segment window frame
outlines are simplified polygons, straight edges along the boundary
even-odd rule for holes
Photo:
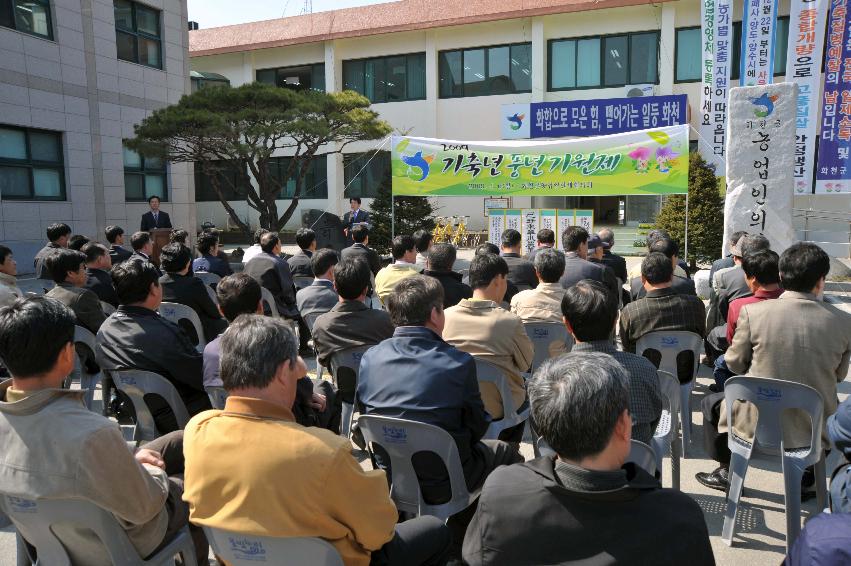
[[[390,151],[374,149],[360,152],[343,153],[344,188],[343,195],[346,200],[353,198],[376,198],[380,189],[381,184],[386,180],[392,183],[392,163]],[[376,184],[374,194],[367,194],[362,190],[356,194],[349,192],[349,186],[360,173],[362,173],[363,166],[355,173],[355,177],[348,179],[346,177],[347,166],[353,161],[362,157],[378,153],[387,154],[382,159],[387,159],[387,169],[385,172],[385,176],[380,183]]]
[[[632,82],[632,69],[630,64],[632,47],[632,39],[634,35],[656,34],[656,66],[655,79],[652,84],[659,85],[660,69],[659,59],[660,55],[661,29],[650,29],[648,30],[639,30],[621,33],[557,38],[547,39],[547,92],[617,88],[633,84],[646,84],[646,81]],[[552,55],[553,45],[559,42],[573,41],[577,46],[574,52],[574,58],[578,57],[578,41],[594,39],[599,40],[600,50],[599,70],[600,84],[592,86],[553,87],[552,80],[554,59]],[[623,58],[628,62],[627,75],[628,82],[622,84],[609,85],[605,84],[606,73],[605,42],[606,38],[626,36],[628,51]],[[575,71],[578,75],[578,65],[574,63]],[[574,77],[574,83],[578,82]]]
[[[310,165],[315,169],[312,173],[315,177],[318,170],[324,167],[324,180],[322,184],[310,188],[302,187],[304,193],[299,196],[299,200],[328,200],[327,156],[330,154],[315,154]],[[269,166],[275,165],[277,169],[280,173],[284,173],[289,166],[287,160],[292,159],[292,156],[276,156],[269,159]],[[286,192],[289,179],[287,179],[287,183],[282,183],[281,190],[276,196],[276,200],[293,200],[293,196],[287,196]],[[307,195],[304,191],[307,189],[317,189],[321,187],[324,184],[324,196]],[[269,173],[271,177],[276,178],[270,170]],[[305,177],[305,181],[311,173],[309,171]]]
[[[514,80],[511,80],[511,47],[527,46],[530,50],[530,77],[532,70],[532,41],[528,42],[518,42],[494,44],[439,50],[437,53],[437,61],[438,99],[446,99],[469,98],[488,96],[500,96],[520,94],[527,94],[532,92],[531,81],[530,79],[530,89],[516,90],[505,92],[482,94],[473,94],[467,95],[465,92],[466,85],[464,79],[464,60],[466,51],[476,51],[480,50],[483,52],[485,80],[491,80],[489,69],[490,65],[489,56],[489,50],[493,49],[506,47],[509,48],[509,79],[512,85]],[[457,95],[445,95],[441,93],[440,83],[441,71],[441,55],[449,53],[456,53],[461,52],[461,81],[460,86],[461,94]]]
[[[427,86],[424,90],[423,96],[414,98],[408,96],[409,86],[409,77],[411,74],[411,57],[421,55],[425,64],[426,52],[422,51],[418,52],[400,53],[383,56],[349,59],[343,60],[342,65],[342,74],[343,86],[345,90],[345,80],[347,67],[353,64],[358,63],[376,62],[381,61],[384,68],[385,87],[384,92],[385,93],[384,100],[370,100],[371,103],[379,104],[427,100]],[[400,57],[405,57],[405,98],[397,100],[390,100],[387,96],[386,80],[388,76],[388,60]],[[427,81],[427,72],[423,63],[423,84],[425,85]],[[365,71],[363,75],[364,81],[364,90],[366,86]],[[358,93],[364,96],[367,96],[363,93]]]
[[[163,31],[162,10],[135,0],[124,0],[131,5],[131,10],[132,30],[121,28],[115,22],[116,40],[116,44],[118,44],[119,33],[134,37],[134,59],[132,60],[122,58],[117,52],[117,60],[140,65],[153,69],[164,70]],[[139,30],[138,26],[137,9],[139,5],[146,9],[156,13],[157,17],[157,36]],[[151,65],[140,60],[139,47],[139,42],[140,38],[156,42],[159,47],[159,58],[158,65]],[[113,1],[113,10],[116,3]]]
[[[678,55],[680,47],[679,35],[680,31],[684,31],[701,30],[701,25],[696,26],[687,26],[675,28],[675,39],[674,62],[674,83],[679,84],[698,83],[702,81],[699,75],[697,79],[684,79],[682,80],[678,79],[678,69],[677,67]],[[732,51],[730,54],[731,71],[732,69]],[[701,49],[698,49],[699,53],[703,53]],[[700,47],[700,41],[698,41],[698,47]],[[732,30],[731,32],[731,43],[732,41]]]
[[[52,8],[50,0],[29,0],[41,5],[46,8],[48,34],[45,35],[18,28],[15,13],[16,4],[17,0],[0,0],[0,9],[4,8],[3,4],[8,1],[8,7],[9,13],[6,15],[10,17],[11,26],[0,26],[6,29],[9,29],[35,37],[55,42],[54,33],[54,17],[52,12]]]
[[[322,74],[323,78],[323,89],[318,89],[312,85],[304,90],[315,90],[319,92],[327,92],[327,87],[324,83],[324,70],[325,64],[323,60],[322,62],[310,63],[273,67],[258,68],[254,70],[254,80],[257,82],[261,82],[258,77],[259,72],[275,71],[275,82],[273,86],[280,88],[289,88],[292,90],[300,90],[285,86],[279,86],[277,80],[279,72],[291,69],[298,69],[309,68],[310,70],[309,74],[311,78],[311,83],[316,72],[316,68],[321,66],[323,70]],[[266,85],[271,83],[262,83]]]
[[[204,186],[208,176],[204,173],[203,168],[199,161],[193,164],[195,185],[195,202],[220,202],[219,198],[214,189],[210,185],[210,199],[207,194],[199,195],[199,192],[206,191]],[[223,187],[226,197],[237,197],[235,198],[226,198],[226,201],[233,202],[246,200],[248,194],[242,194],[236,193],[241,188],[234,188],[237,186],[245,188],[242,183],[236,182],[234,187],[230,186]],[[215,161],[213,166],[217,168],[216,174],[220,175],[231,174],[235,176],[240,173],[232,166],[221,167],[222,162],[230,165],[233,162],[225,161]]]
[[[125,197],[125,202],[146,202],[150,197],[155,196],[159,198],[161,202],[169,202],[168,168],[166,162],[162,160],[162,168],[150,168],[146,167],[147,158],[137,152],[133,152],[138,155],[141,162],[141,168],[131,167],[123,163],[123,173]],[[142,178],[142,186],[143,196],[140,198],[129,198],[127,194],[127,186],[126,179],[128,175],[137,176]],[[148,194],[146,183],[148,175],[153,175],[158,174],[162,176],[163,182],[163,195]],[[124,145],[122,148],[122,160],[127,149]]]
[[[64,154],[64,149],[62,141],[62,132],[36,128],[28,128],[12,125],[0,124],[0,128],[23,132],[26,155],[26,159],[18,159],[6,157],[0,157],[0,168],[11,167],[28,169],[29,195],[24,196],[0,194],[0,200],[58,202],[67,201]],[[37,160],[33,160],[30,138],[31,132],[53,135],[57,138],[59,162]],[[35,195],[34,169],[49,169],[59,172],[60,188],[60,195],[56,197],[47,197]]]

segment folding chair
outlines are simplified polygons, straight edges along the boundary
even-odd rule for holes
[[[631,462],[643,469],[653,477],[657,471],[656,462],[656,456],[652,447],[635,439],[631,440],[630,452],[625,462]]]
[[[205,390],[214,409],[224,409],[225,404],[228,394],[224,387],[218,386],[205,386]]]
[[[202,280],[207,287],[210,288],[216,287],[222,277],[214,273],[204,272],[194,272],[193,275],[198,278]]]
[[[661,361],[658,368],[678,377],[676,360],[679,353],[686,351],[693,351],[693,365],[690,381],[680,384],[680,420],[682,425],[683,451],[682,457],[686,458],[686,452],[690,444],[690,440],[692,424],[690,399],[700,361],[700,355],[704,348],[703,339],[697,334],[686,331],[658,331],[648,333],[640,338],[636,345],[636,352],[643,357],[646,350],[657,350],[661,355]]]
[[[663,408],[652,442],[652,446],[656,456],[656,468],[660,473],[660,482],[663,474],[663,456],[670,454],[671,462],[672,488],[680,490],[680,460],[682,445],[679,435],[680,422],[679,420],[680,384],[675,376],[666,371],[658,370],[659,383],[661,392],[667,406]]]
[[[314,277],[298,276],[293,277],[293,282],[297,290],[299,290],[309,286],[314,282]]]
[[[524,322],[523,326],[534,347],[534,357],[532,365],[532,372],[536,369],[545,361],[551,357],[550,352],[551,345],[555,342],[560,341],[565,343],[567,353],[572,349],[574,342],[572,336],[568,333],[564,324],[552,322]]]
[[[146,559],[140,556],[125,532],[112,514],[88,501],[80,499],[27,499],[4,494],[0,500],[0,505],[9,516],[22,537],[37,549],[37,565],[72,566],[72,561],[64,544],[57,535],[54,526],[60,524],[73,525],[91,530],[103,544],[112,564],[126,566],[174,566],[176,554],[182,555],[184,565],[197,563],[193,542],[186,526],[168,544],[154,555]]]
[[[197,339],[195,346],[199,352],[203,352],[206,345],[203,329],[199,316],[191,307],[181,304],[176,303],[162,302],[158,309],[159,314],[164,318],[183,328],[180,324],[181,321],[188,321],[194,329]],[[189,336],[190,340],[193,337]]]
[[[100,373],[90,374],[84,369],[82,360],[78,355],[75,360],[75,365],[72,375],[79,380],[81,389],[85,391],[84,396],[84,403],[87,409],[91,410],[96,384],[100,381],[101,377]],[[96,341],[96,337],[87,329],[81,326],[75,326],[74,340],[75,346],[81,344],[88,348],[94,356]]]
[[[267,288],[261,286],[261,299],[264,304],[264,310],[268,306],[272,317],[282,318],[277,308],[274,296]]]
[[[104,313],[104,314],[108,316],[114,313],[117,309],[111,304],[104,301],[100,301],[101,306]]]
[[[489,440],[496,439],[503,430],[519,425],[527,420],[531,411],[528,405],[522,412],[518,413],[510,390],[508,378],[500,368],[491,363],[474,356],[478,383],[491,383],[495,385],[501,395],[503,406],[503,418],[491,422],[483,438]]]
[[[210,527],[202,526],[207,538],[215,554],[232,566],[254,566],[258,563],[322,566],[344,566],[342,558],[333,546],[322,538],[298,537],[276,538],[241,534]]]
[[[160,436],[156,427],[153,416],[144,400],[145,395],[154,394],[163,398],[166,402],[175,416],[179,429],[184,429],[190,418],[184,403],[173,384],[162,376],[153,372],[138,370],[103,370],[114,382],[116,387],[123,392],[131,399],[136,415],[136,421],[134,430],[133,439],[138,443],[154,440]]]
[[[353,348],[344,349],[336,352],[330,357],[330,366],[333,379],[339,391],[341,381],[348,387],[351,383],[351,390],[356,392],[360,362],[364,353],[372,346],[362,346]],[[341,436],[349,437],[353,420],[356,401],[356,393],[354,403],[342,402],[341,427]]]
[[[780,456],[782,464],[786,513],[786,534],[787,554],[791,549],[801,529],[801,479],[805,468],[813,464],[815,473],[818,509],[824,509],[826,502],[826,482],[825,459],[822,447],[822,435],[824,404],[821,394],[811,387],[803,384],[777,379],[748,376],[736,376],[725,382],[725,400],[728,423],[728,446],[732,453],[729,472],[730,485],[727,496],[727,504],[721,539],[731,547],[735,530],[735,518],[746,473],[754,451],[759,454]],[[811,418],[811,435],[809,447],[786,449],[783,438],[783,412],[797,408]],[[753,442],[749,442],[734,433],[732,426],[733,405],[736,400],[753,403],[759,412]]]
[[[320,316],[326,313],[316,312],[306,314],[302,315],[306,325],[307,325],[308,329],[312,332],[316,319]],[[316,373],[317,379],[322,379],[323,374],[324,370],[323,366],[319,363],[317,349],[316,351],[315,342],[313,346],[315,361],[316,359]]]
[[[363,415],[357,420],[368,446],[375,444],[382,447],[390,457],[391,477],[391,496],[399,510],[420,515],[430,515],[444,520],[466,508],[478,496],[479,490],[469,493],[456,443],[452,436],[444,430],[434,425],[383,416]],[[412,460],[413,455],[420,452],[432,452],[442,459],[448,473],[451,490],[451,499],[446,503],[434,505],[424,502],[419,482],[413,467]]]

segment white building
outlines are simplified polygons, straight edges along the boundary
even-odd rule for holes
[[[122,140],[133,136],[133,127],[154,110],[177,101],[190,89],[186,0],[8,0],[0,3],[0,241],[14,249],[20,273],[32,272],[32,256],[44,243],[47,224],[66,221],[75,232],[102,240],[105,226],[118,224],[129,234],[138,229],[141,215],[148,209],[147,196],[161,196],[175,226],[196,226],[191,168],[185,165],[163,165],[123,150]]]

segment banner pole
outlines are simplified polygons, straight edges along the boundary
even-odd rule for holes
[[[685,253],[684,257],[687,265],[689,263],[688,254],[688,245],[689,223],[688,217],[689,215],[689,196],[686,192],[685,201],[685,243],[684,245]]]
[[[395,235],[395,196],[393,195],[391,189],[391,242]]]

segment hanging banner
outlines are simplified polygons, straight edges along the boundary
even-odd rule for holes
[[[726,111],[728,90],[730,81],[732,30],[733,26],[731,0],[704,0],[701,5],[702,9],[702,43],[703,51],[700,134],[699,139],[700,152],[708,163],[716,165],[716,175],[723,175],[725,167]]]
[[[734,88],[730,90],[729,107],[730,111],[727,152],[727,188],[724,213],[724,241],[729,242],[734,232],[742,230],[765,235],[771,241],[771,248],[781,254],[795,239],[792,219],[794,191],[793,170],[795,139],[795,120],[797,101],[797,85],[789,82],[770,85]]]
[[[742,42],[741,51],[740,82],[742,86],[749,86],[771,84],[773,79],[774,67],[774,52],[776,47],[775,32],[777,5],[777,0],[745,0],[742,21]]]
[[[575,210],[575,224],[584,228],[589,232],[589,234],[593,233],[593,226],[594,224],[593,219],[594,215],[593,210]]]
[[[557,229],[556,215],[556,211],[552,209],[541,209],[539,217],[539,229],[549,229],[553,231],[555,235],[556,241],[555,245],[558,249],[559,245],[560,235]]]
[[[522,226],[522,211],[519,209],[507,209],[505,212],[505,229],[512,229],[516,230],[522,234],[523,229]]]
[[[683,194],[687,192],[688,174],[688,124],[665,128],[574,140],[469,142],[399,136],[392,137],[392,191],[394,195],[429,196],[451,195],[458,196],[583,196],[645,194]]]
[[[851,170],[849,156],[851,148],[851,28],[851,12],[848,8],[849,0],[832,0],[829,18],[825,67],[824,91],[822,97],[822,114],[815,188],[816,194],[848,194],[851,190]]]
[[[537,240],[537,233],[539,229],[539,219],[540,213],[539,209],[522,209],[523,222],[522,241],[523,254],[527,254],[536,248]]]
[[[505,222],[509,219],[521,219],[522,225],[521,233],[523,253],[528,253],[536,247],[538,230],[545,228],[553,230],[556,235],[555,249],[562,249],[560,238],[563,231],[570,226],[577,225],[585,227],[591,234],[594,230],[593,210],[564,210],[542,209],[490,209],[488,225],[489,229],[488,241],[499,245],[503,231],[512,227]]]
[[[824,42],[824,32],[829,0],[791,0],[789,42],[787,54],[786,81],[797,83],[799,87],[797,103],[795,160],[794,164],[795,194],[808,194],[813,192],[813,183],[815,143],[818,130],[817,113],[820,96],[822,57]]]
[[[501,236],[506,228],[505,223],[505,209],[490,209],[488,212],[489,242],[499,246],[501,245]]]

